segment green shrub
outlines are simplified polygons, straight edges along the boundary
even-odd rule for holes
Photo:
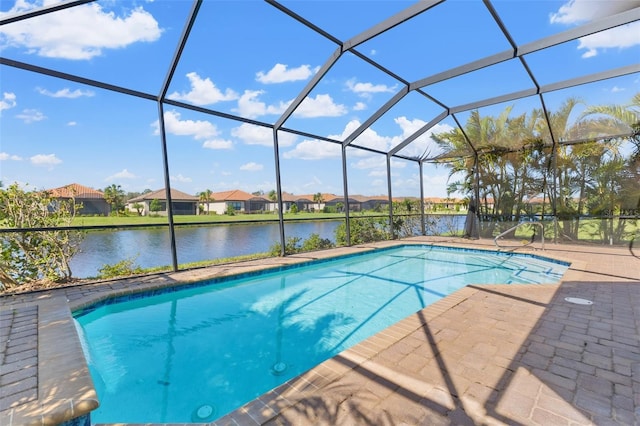
[[[125,259],[113,264],[106,264],[101,267],[98,271],[98,278],[103,279],[113,278],[143,273],[143,269],[135,263],[135,258],[128,258],[130,259]]]
[[[350,241],[352,245],[356,245],[361,244],[389,239],[388,224],[384,218],[364,217],[351,218],[350,223]],[[336,241],[337,246],[343,246],[347,244],[346,237],[346,224],[342,223],[335,229]]]
[[[292,254],[317,250],[331,248],[335,245],[329,240],[320,238],[319,234],[313,233],[311,236],[303,241],[298,237],[287,237],[285,244],[285,254]],[[269,256],[276,257],[281,255],[281,247],[280,243],[274,243],[269,250]]]
[[[334,244],[328,239],[320,238],[319,234],[313,233],[302,243],[301,251],[305,252],[317,250],[326,249],[334,247]]]
[[[34,281],[67,281],[73,277],[69,263],[78,250],[85,233],[77,231],[57,230],[6,233],[0,237],[0,290],[7,290]],[[47,191],[24,190],[15,183],[5,188],[0,188],[0,226],[11,228],[45,228],[71,225],[77,211],[82,210],[82,204],[72,200],[63,200],[55,198]]]

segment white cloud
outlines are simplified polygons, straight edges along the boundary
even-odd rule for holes
[[[278,115],[283,113],[291,102],[281,102],[277,105],[269,105],[259,100],[259,96],[265,93],[264,91],[260,90],[255,91],[249,90],[245,90],[243,94],[238,101],[238,107],[234,111],[239,113],[241,116],[249,118],[255,118],[269,114],[274,115]]]
[[[425,197],[446,197],[447,195],[446,191],[448,184],[449,179],[448,174],[439,174],[431,175],[423,172],[423,182],[425,189]],[[461,195],[455,193],[451,196]]]
[[[30,161],[33,165],[49,167],[51,169],[55,165],[62,163],[62,160],[58,158],[55,154],[39,154],[34,156],[30,157]]]
[[[29,53],[33,53],[45,57],[78,60],[87,60],[102,54],[104,49],[120,49],[137,42],[152,42],[158,40],[162,32],[153,16],[141,7],[137,7],[120,16],[114,11],[106,11],[99,2],[74,7],[37,17],[3,26],[0,31],[3,36],[4,45],[25,49]],[[39,1],[32,3],[25,1],[16,1],[14,7],[1,15],[2,17],[25,12],[42,6],[48,1]]]
[[[294,81],[305,80],[318,71],[320,67],[316,67],[312,69],[310,65],[302,65],[296,68],[287,69],[287,65],[278,63],[266,73],[262,71],[256,73],[256,80],[262,83],[267,84],[280,83]]]
[[[640,45],[640,22],[635,22],[626,25],[610,29],[606,31],[593,34],[579,39],[578,49],[586,49],[582,56],[584,58],[594,57],[598,54],[599,49],[606,49],[610,48],[617,49],[623,49],[635,46]]]
[[[367,157],[350,164],[355,169],[365,170],[370,169],[376,169],[369,172],[369,176],[386,176],[386,156],[379,154],[369,154]],[[392,158],[391,161],[391,167],[397,169],[405,168],[408,162]]]
[[[167,111],[164,115],[165,128],[167,133],[183,136],[192,136],[197,140],[211,138],[219,135],[219,132],[215,125],[214,125],[208,121],[192,120],[180,120],[181,114],[176,111]],[[150,125],[154,128],[154,134],[159,134],[159,124],[157,120]]]
[[[213,139],[209,140],[206,140],[203,144],[203,148],[214,149],[232,149],[233,147],[233,143],[231,140],[217,139]]]
[[[9,160],[16,161],[20,161],[23,159],[19,156],[15,155],[11,155],[5,152],[0,152],[0,161],[5,161]]]
[[[77,122],[73,121],[71,121],[67,123],[67,127],[68,126],[72,127],[77,125]]]
[[[46,116],[39,111],[34,109],[25,109],[21,113],[16,115],[17,118],[22,120],[28,124],[35,122],[41,121],[47,118]]]
[[[52,92],[42,88],[35,88],[39,93],[43,95],[55,98],[67,98],[72,99],[81,97],[85,96],[86,97],[92,97],[96,94],[89,90],[84,90],[77,89],[72,91],[67,88],[61,89],[55,92]]]
[[[259,171],[263,170],[264,166],[260,164],[254,162],[250,162],[240,166],[240,170],[247,171]]]
[[[348,113],[346,106],[334,103],[334,102],[330,95],[326,94],[318,94],[315,98],[311,97],[306,97],[294,112],[295,116],[308,118],[323,117],[335,117],[344,115]]]
[[[366,158],[361,159],[356,162],[351,163],[351,166],[355,169],[379,169],[380,175],[386,176],[386,156],[382,155],[371,155]]]
[[[575,24],[592,20],[596,18],[617,14],[640,6],[640,0],[610,1],[575,0],[570,0],[562,5],[557,12],[550,15],[550,23]]]
[[[616,93],[625,91],[625,88],[617,87],[619,86],[614,86],[611,90],[611,92]]]
[[[617,14],[640,6],[640,0],[612,1],[571,0],[561,6],[557,12],[550,15],[550,23],[573,25],[593,20],[593,19]],[[640,44],[640,22],[634,22],[629,24],[587,36],[579,39],[578,49],[586,49],[581,57],[586,58],[597,56],[599,49],[615,48],[624,49]]]
[[[255,118],[266,115],[279,115],[285,112],[292,101],[280,102],[276,105],[269,105],[259,100],[259,96],[265,93],[263,90],[246,90],[238,101],[238,108],[233,110],[246,118]],[[315,97],[306,97],[294,112],[293,115],[306,118],[325,117],[332,117],[345,115],[349,110],[343,105],[334,103],[333,99],[328,94],[320,94]]]
[[[361,111],[367,109],[367,105],[365,103],[361,102],[357,102],[353,108],[354,111]]]
[[[137,176],[126,169],[123,169],[123,170],[112,175],[106,178],[105,181],[110,181],[122,179],[133,179],[137,178]]]
[[[309,182],[303,184],[302,186],[305,188],[316,187],[321,188],[322,186],[322,180],[320,179],[316,176],[311,176]]]
[[[318,160],[332,158],[341,158],[341,145],[324,141],[316,140],[304,140],[296,145],[294,149],[283,153],[283,158],[287,159]]]
[[[0,112],[4,110],[9,109],[15,107],[17,103],[16,100],[16,96],[14,93],[8,92],[4,92],[3,95],[2,99],[0,101]]]
[[[446,124],[437,124],[424,133],[400,151],[404,155],[412,157],[421,157],[426,154],[431,157],[442,150],[431,138],[432,133],[441,133],[451,131],[452,127]],[[399,126],[402,132],[399,136],[393,137],[392,146],[396,146],[422,128],[427,122],[417,119],[410,120],[403,116],[394,119],[395,123]]]
[[[366,83],[358,82],[355,78],[347,81],[346,84],[348,89],[353,92],[361,96],[368,96],[372,94],[377,93],[393,92],[396,90],[396,86],[390,87],[383,84],[375,84],[367,82]]]
[[[270,128],[244,123],[239,126],[231,130],[231,135],[241,140],[244,144],[251,145],[258,145],[270,147],[273,147],[273,130]],[[296,135],[285,132],[278,132],[278,143],[280,148],[290,146],[294,144],[297,138]]]
[[[224,93],[208,78],[203,79],[195,72],[191,72],[186,75],[190,82],[191,86],[191,90],[188,92],[174,92],[167,97],[171,99],[187,101],[196,105],[208,105],[223,101],[229,101],[238,99],[238,94],[230,88],[227,88]]]
[[[353,142],[353,144],[362,146],[378,150],[384,152],[388,151],[392,142],[392,138],[380,135],[376,131],[371,128],[366,128]],[[343,137],[345,138],[360,126],[360,124],[357,120],[354,120],[348,124],[346,130],[350,132]],[[360,150],[363,155],[367,155]]]
[[[418,119],[410,120],[405,117],[399,117],[394,120],[401,130],[399,135],[391,137],[381,135],[371,128],[367,129],[353,141],[353,144],[385,152],[397,145],[423,127],[427,123]],[[328,142],[316,140],[305,140],[297,145],[293,150],[283,153],[283,158],[292,159],[292,158],[310,160],[332,158],[339,158],[341,154],[340,145]],[[430,138],[431,134],[449,131],[451,126],[438,124],[415,140],[401,151],[404,155],[419,157],[423,155],[426,151],[432,154],[438,151],[438,147]],[[381,160],[384,166],[384,157],[361,149],[352,149],[347,152],[349,157],[361,157],[361,161],[355,163],[356,167],[364,169],[374,167],[371,162],[375,163],[377,168]],[[343,141],[362,124],[355,119],[348,122],[341,134],[327,135],[329,139]],[[405,163],[392,160],[395,167],[404,167]]]
[[[340,144],[317,140],[305,140],[300,143],[292,150],[284,153],[282,157],[290,159],[294,158],[298,159],[311,160],[334,158],[340,158],[342,150]],[[328,135],[329,139],[341,141],[345,140],[349,135],[359,127],[361,123],[357,120],[351,120],[345,127],[342,134]],[[376,146],[382,143],[385,147],[389,144],[383,138],[379,137],[375,131],[368,129],[360,136],[364,139],[359,138],[355,140],[366,141]],[[362,156],[372,155],[364,150],[357,149],[349,151],[349,155]],[[369,144],[363,146],[372,147]]]
[[[192,178],[186,177],[181,174],[176,175],[178,176],[170,176],[170,179],[173,181],[183,183],[187,183],[192,182]]]

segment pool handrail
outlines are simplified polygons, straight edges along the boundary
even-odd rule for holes
[[[535,225],[540,226],[541,230],[541,248],[544,252],[544,226],[542,222],[536,221],[531,222],[522,222],[516,225],[501,233],[494,238],[494,243],[498,249],[504,248],[498,244],[498,239],[502,238],[505,235],[513,231],[521,226],[528,225]],[[525,245],[529,245],[533,243],[533,238],[532,241]]]

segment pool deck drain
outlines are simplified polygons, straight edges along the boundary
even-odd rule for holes
[[[560,285],[509,285],[469,286],[407,318],[216,421],[215,425],[422,424],[640,424],[640,260],[624,247],[548,245],[536,254],[573,262]],[[98,283],[0,298],[1,365],[0,372],[0,425],[56,424],[94,409],[97,401],[69,310],[86,306],[109,295],[122,294],[245,271],[397,244],[388,242],[303,255]],[[493,249],[492,241],[418,237],[409,242]],[[594,301],[591,305],[568,303],[566,297]],[[24,360],[25,366],[16,367],[15,360]]]

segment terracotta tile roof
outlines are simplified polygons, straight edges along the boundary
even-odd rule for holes
[[[217,192],[211,193],[210,198],[213,201],[246,201],[254,199],[261,199],[268,200],[268,197],[258,196],[236,189],[236,190]]]
[[[458,198],[452,198],[432,197],[427,197],[423,200],[425,200],[425,202],[436,203],[451,203],[458,204],[463,203],[463,200]]]
[[[349,198],[356,201],[361,202],[374,201],[388,201],[388,197],[384,195],[367,196],[361,195],[350,195]]]
[[[158,190],[147,193],[131,199],[128,201],[129,203],[150,200],[156,199],[161,200],[166,200],[166,191],[164,188]],[[172,201],[197,201],[200,199],[198,197],[188,194],[173,188],[171,188],[171,197]]]
[[[50,193],[52,197],[59,198],[70,198],[95,199],[103,199],[105,195],[101,191],[90,188],[76,183],[73,183],[62,187],[46,190]]]
[[[300,200],[301,196],[298,196],[287,192],[283,192],[282,195],[282,201],[285,202],[295,202]]]

